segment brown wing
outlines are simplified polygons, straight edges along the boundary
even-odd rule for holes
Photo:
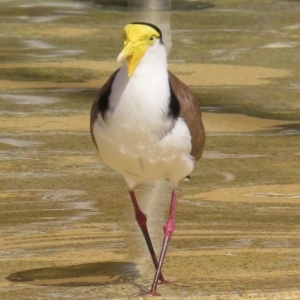
[[[203,125],[201,112],[200,107],[198,103],[191,92],[190,89],[173,74],[169,71],[169,79],[171,88],[179,101],[180,107],[180,117],[183,118],[189,128],[192,139],[192,149],[190,154],[194,157],[196,161],[200,159],[204,150],[205,140],[205,130]]]
[[[111,93],[111,87],[114,79],[119,70],[119,69],[113,73],[107,81],[101,88],[92,105],[90,115],[90,131],[92,139],[96,147],[98,148],[95,139],[93,132],[93,127],[94,123],[98,117],[98,113],[101,113],[103,119],[105,118],[105,114],[106,112],[109,108],[109,97]]]

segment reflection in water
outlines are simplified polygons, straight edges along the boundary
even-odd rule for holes
[[[30,48],[41,49],[49,49],[54,48],[53,46],[47,43],[40,41],[36,39],[34,41],[33,39],[31,40],[32,39],[24,41],[23,42],[26,46]]]
[[[107,10],[125,10],[130,11],[143,10],[170,11],[188,11],[205,9],[210,8],[215,6],[210,3],[198,1],[194,1],[174,0],[173,1],[169,0],[111,0],[113,1],[107,0],[93,0],[99,8]]]
[[[152,23],[159,27],[163,34],[163,41],[168,54],[171,50],[172,44],[171,37],[170,14],[171,11],[184,11],[205,9],[210,8],[215,6],[209,3],[196,1],[191,2],[183,1],[159,0],[132,0],[122,1],[94,0],[98,7],[105,10],[129,11],[133,13],[129,15],[127,23],[134,22],[145,22]]]
[[[43,143],[37,142],[27,141],[19,139],[9,138],[0,138],[0,143],[2,143],[13,146],[18,147],[27,147],[40,145]]]
[[[132,10],[136,10],[134,9],[140,10],[144,10],[167,11],[171,9],[171,1],[169,0],[147,0],[149,1],[143,0],[127,0],[127,9]]]
[[[48,104],[52,104],[60,101],[60,99],[56,97],[41,96],[31,95],[18,95],[14,94],[14,95],[5,94],[1,94],[0,96],[0,100],[3,100],[10,101],[15,104],[24,105],[38,105],[42,106]]]

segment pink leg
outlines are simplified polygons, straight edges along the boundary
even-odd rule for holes
[[[158,267],[153,281],[151,289],[149,293],[152,295],[156,295],[157,284],[158,284],[159,277],[161,273],[163,263],[167,250],[168,245],[174,230],[175,226],[175,213],[177,197],[176,191],[175,189],[172,193],[171,200],[171,204],[170,209],[169,218],[165,225],[164,226],[164,239],[160,256],[159,261]]]
[[[136,220],[143,234],[149,250],[152,260],[156,270],[157,270],[158,266],[158,262],[155,253],[150,237],[147,227],[147,218],[146,216],[140,209],[137,202],[134,191],[132,190],[133,191],[129,191],[130,196],[134,207]],[[165,281],[163,276],[161,272],[159,272],[158,277],[158,281],[159,279],[162,283],[163,282]]]

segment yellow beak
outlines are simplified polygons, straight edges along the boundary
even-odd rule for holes
[[[125,59],[125,57],[127,61],[128,73],[128,77],[130,77],[132,75],[133,71],[132,69],[133,67],[131,64],[132,57],[134,52],[134,45],[131,41],[127,41],[123,44],[125,44],[125,46],[118,56],[117,61],[119,62]]]
[[[134,43],[130,40],[126,40],[124,44],[125,46],[121,52],[118,56],[117,61],[119,62],[125,59],[125,57],[127,61],[128,73],[128,77],[131,77],[138,64],[146,51],[148,47],[147,43],[143,41],[138,41]]]
[[[134,51],[134,46],[132,42],[130,41],[126,41],[124,44],[125,47],[123,49],[118,56],[117,61],[119,62],[128,57],[133,55]]]

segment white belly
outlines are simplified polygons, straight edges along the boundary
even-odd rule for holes
[[[150,181],[162,179],[169,179],[172,185],[176,186],[178,181],[190,174],[194,166],[194,162],[192,158],[189,154],[191,149],[191,137],[188,129],[183,120],[179,119],[172,130],[166,135],[160,139],[154,136],[149,135],[149,132],[141,132],[134,135],[127,128],[119,127],[117,136],[113,136],[106,134],[110,131],[103,123],[99,124],[96,120],[93,130],[96,142],[101,156],[105,163],[113,169],[121,173],[131,189],[138,183],[144,181]],[[147,139],[144,138],[148,135]]]

